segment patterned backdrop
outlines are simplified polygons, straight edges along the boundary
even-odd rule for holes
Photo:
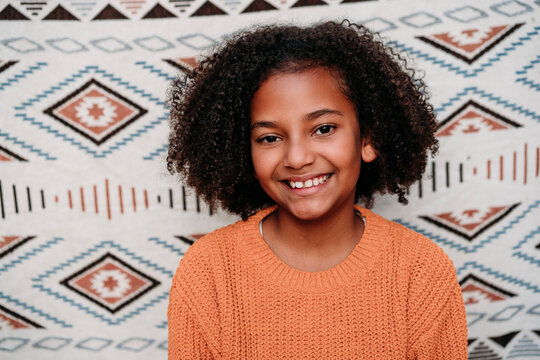
[[[303,23],[347,17],[381,33],[385,41],[407,53],[424,72],[439,122],[440,154],[429,163],[424,179],[410,189],[410,204],[405,208],[389,197],[378,198],[374,211],[428,236],[452,256],[467,306],[470,359],[540,359],[540,101],[540,1],[527,0],[397,1],[313,0],[52,0],[0,1],[0,359],[94,359],[99,358],[166,359],[167,339],[166,309],[172,276],[183,253],[203,234],[237,219],[223,212],[212,213],[196,194],[165,171],[168,129],[165,96],[168,84],[178,73],[190,70],[204,51],[239,28],[277,20]]]

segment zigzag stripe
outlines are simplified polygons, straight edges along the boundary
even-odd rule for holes
[[[437,242],[466,253],[474,253],[487,244],[500,237],[503,235],[521,221],[527,214],[540,205],[540,200],[537,200],[526,208],[524,211],[500,230],[489,236],[475,245],[471,247],[464,246],[451,240],[447,239],[435,234],[433,234],[407,222],[399,219],[392,220],[407,227]]]
[[[540,267],[540,259],[536,259],[533,257],[526,254],[522,252],[515,252],[517,253],[513,253],[512,256],[519,258],[532,264],[538,266],[536,267]]]
[[[152,152],[148,154],[149,155],[143,157],[143,160],[151,160],[158,156],[162,153],[168,150],[168,144],[164,144],[164,145],[158,148]]]
[[[525,65],[522,69],[515,72],[516,75],[525,75],[529,70],[533,68],[535,64],[539,64],[540,62],[540,55],[537,55],[536,59],[532,60],[529,64]]]
[[[130,319],[139,314],[146,309],[151,307],[165,299],[168,299],[169,291],[167,291],[127,314],[115,320],[107,318],[103,315],[96,312],[88,307],[81,304],[60,294],[52,289],[48,288],[41,284],[34,284],[32,287],[36,288],[65,302],[66,303],[86,312],[96,318],[105,322],[109,325],[118,325]]]
[[[19,140],[15,137],[11,136],[7,133],[2,132],[1,128],[0,130],[0,136],[5,138],[7,140],[11,141],[17,145],[19,145],[23,148],[28,150],[31,152],[35,153],[39,156],[43,157],[47,160],[55,160],[58,158],[49,155],[48,153],[42,151],[42,150],[34,148],[32,145],[29,145],[24,142]]]
[[[43,317],[55,323],[60,325],[65,328],[70,328],[74,325],[69,324],[64,321],[59,319],[36,308],[34,306],[28,305],[17,299],[15,299],[5,294],[0,291],[0,298],[1,298],[9,302],[17,305],[22,307],[26,310],[28,310],[33,313]]]
[[[42,62],[37,62],[35,65],[31,66],[10,78],[5,82],[0,83],[0,91],[4,90],[4,88],[8,87],[12,84],[18,82],[20,78],[21,79],[25,78],[27,75],[32,74],[36,71],[48,65],[48,63]]]
[[[149,238],[148,240],[152,242],[154,242],[173,252],[177,253],[178,255],[182,256],[184,255],[184,251],[182,249],[175,247],[172,245],[163,240],[159,240],[159,238]]]
[[[537,286],[525,281],[521,280],[509,275],[505,275],[497,271],[485,266],[478,264],[474,261],[470,262],[467,262],[461,267],[456,271],[458,276],[470,266],[480,270],[487,273],[487,274],[495,276],[495,278],[524,287],[528,290],[532,290],[536,293],[540,293],[540,288]]]
[[[57,244],[59,242],[65,239],[57,237],[52,240],[47,241],[46,243],[39,246],[29,251],[8,263],[4,265],[4,266],[0,268],[0,277],[2,274],[2,272],[5,272],[26,260],[32,257],[41,252],[45,249],[49,248],[53,245]]]
[[[76,263],[82,259],[96,252],[100,249],[105,248],[106,246],[110,247],[115,248],[129,256],[140,263],[159,271],[164,274],[172,278],[174,274],[170,271],[151,262],[147,260],[143,260],[142,257],[136,255],[132,252],[116,244],[112,241],[107,240],[102,242],[87,250],[83,252],[71,259],[59,265],[32,279],[32,281],[36,282],[40,282],[51,275],[55,274],[57,271],[61,270],[66,267]]]
[[[163,322],[155,326],[157,328],[162,329],[166,329],[168,325],[168,322],[167,321],[163,321]]]
[[[540,84],[538,84],[531,80],[529,80],[526,78],[518,78],[520,79],[516,79],[516,81],[517,83],[522,82],[524,86],[528,86],[536,91],[540,91]]]
[[[510,52],[515,50],[517,46],[522,46],[526,41],[530,41],[532,37],[538,35],[540,30],[540,26],[536,26],[533,31],[526,33],[526,36],[518,38],[519,41],[511,43],[512,46],[504,48],[502,52],[495,54],[496,56],[490,59],[486,62],[482,64],[477,68],[470,71],[463,69],[458,66],[454,66],[450,63],[446,62],[445,60],[439,59],[435,56],[431,56],[427,53],[423,52],[420,50],[415,50],[412,46],[408,46],[395,41],[389,41],[388,44],[400,49],[419,59],[423,59],[436,65],[441,65],[441,68],[446,68],[450,71],[452,71],[459,75],[462,75],[466,78],[475,77],[487,68],[492,66],[496,62],[500,61],[502,57],[506,56]]]
[[[519,113],[540,122],[540,114],[537,114],[533,111],[526,109],[521,106],[517,105],[506,100],[501,100],[501,97],[488,93],[483,90],[479,90],[476,86],[466,88],[461,92],[457,93],[455,97],[450,98],[446,103],[442,103],[440,107],[435,109],[435,113],[438,114],[441,112],[445,111],[447,107],[452,106],[455,102],[460,100],[462,97],[467,95],[471,92],[474,94],[480,95],[482,98],[486,98],[490,100],[495,102],[499,105],[503,105],[503,107]]]
[[[175,79],[176,79],[176,77],[171,75],[168,73],[160,69],[156,68],[152,65],[148,65],[145,61],[139,61],[134,64],[140,66],[144,69],[146,70],[150,70],[150,73],[157,74],[159,78],[160,77],[164,78],[169,82]]]
[[[511,249],[516,250],[517,250],[525,243],[530,239],[534,237],[536,234],[540,233],[540,225],[538,228],[532,231],[528,234],[516,245]]]

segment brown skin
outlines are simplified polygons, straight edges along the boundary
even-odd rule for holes
[[[315,67],[300,72],[275,74],[265,80],[255,94],[251,106],[251,154],[255,175],[264,191],[277,203],[278,209],[263,222],[264,239],[275,254],[287,264],[304,271],[321,271],[332,267],[344,260],[358,242],[363,232],[363,222],[354,212],[356,184],[360,174],[360,163],[373,161],[376,157],[373,147],[362,139],[354,105],[342,91],[335,77],[327,68]],[[292,188],[289,181],[304,182],[309,179],[328,176],[324,183],[312,187]]]

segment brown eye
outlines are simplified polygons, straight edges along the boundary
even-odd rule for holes
[[[277,141],[279,137],[270,135],[268,136],[266,136],[258,140],[258,142],[263,143],[273,143]]]
[[[322,135],[329,134],[335,127],[331,125],[321,125],[315,132],[315,134],[320,135]]]

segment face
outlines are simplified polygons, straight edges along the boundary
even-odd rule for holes
[[[251,153],[255,174],[265,192],[278,204],[279,208],[299,219],[306,220],[314,220],[337,213],[344,208],[351,210],[354,203],[355,188],[360,172],[361,159],[367,162],[375,159],[375,153],[369,144],[363,143],[354,106],[343,93],[334,75],[326,68],[318,67],[295,73],[280,73],[272,76],[264,81],[254,96],[251,106]]]

